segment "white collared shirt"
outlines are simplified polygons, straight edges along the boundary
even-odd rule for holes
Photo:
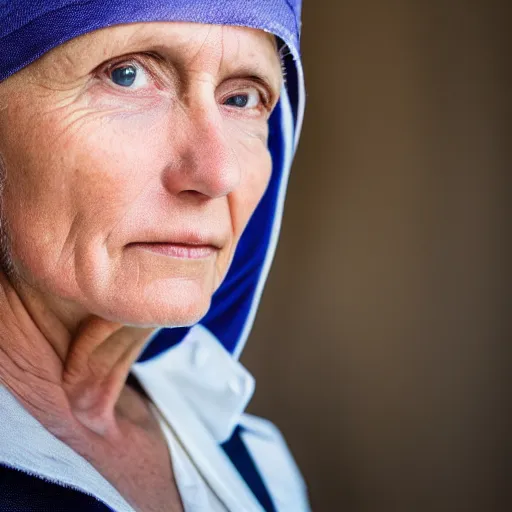
[[[228,511],[237,512],[260,512],[264,510],[219,444],[229,439],[238,424],[243,428],[241,436],[278,511],[301,512],[309,510],[305,485],[281,435],[270,422],[243,413],[254,390],[254,378],[222,346],[208,330],[199,325],[194,327],[179,345],[148,361],[133,365],[133,372],[148,395],[169,447],[176,481],[186,512]],[[0,422],[0,463],[95,496],[117,512],[135,512],[118,492],[92,465],[49,432],[23,408],[5,388],[0,387],[0,409],[4,413]]]

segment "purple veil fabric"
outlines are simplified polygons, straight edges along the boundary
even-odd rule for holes
[[[273,170],[270,184],[242,237],[226,279],[213,297],[211,309],[200,323],[210,330],[234,356],[238,357],[249,334],[277,244],[288,177],[301,126],[304,107],[304,89],[302,68],[299,51],[301,0],[0,0],[0,82],[17,72],[53,48],[75,37],[100,28],[123,23],[161,21],[181,21],[243,26],[261,29],[277,36],[288,48],[285,64],[287,80],[281,99],[270,121],[269,147],[273,158]],[[179,343],[188,332],[188,328],[161,328],[149,343],[141,359],[146,360]]]

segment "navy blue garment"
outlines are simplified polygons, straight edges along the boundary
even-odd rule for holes
[[[21,471],[0,465],[0,512],[116,512],[95,498],[76,490],[46,481],[36,476],[29,475]]]
[[[266,512],[277,512],[271,497],[251,456],[241,436],[243,428],[239,426],[235,430],[231,438],[221,446],[225,452],[233,463],[242,477],[258,500]]]

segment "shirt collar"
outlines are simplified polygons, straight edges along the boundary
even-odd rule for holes
[[[144,386],[151,396],[158,397],[165,401],[165,397],[170,387],[178,391],[216,441],[221,444],[230,438],[254,392],[255,382],[251,374],[236,360],[227,351],[220,342],[208,329],[198,324],[192,328],[180,344],[152,359],[145,362],[135,364],[133,368],[136,375],[144,380]]]
[[[28,474],[35,475],[65,487],[70,487],[84,493],[95,497],[113,509],[125,512],[136,512],[119,493],[90,463],[44,428],[21,404],[6,388],[0,385],[0,409],[2,413],[0,424],[0,463]]]

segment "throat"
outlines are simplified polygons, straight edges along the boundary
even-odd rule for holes
[[[97,434],[104,436],[117,434],[117,424],[119,419],[128,419],[136,424],[149,414],[139,386],[137,391],[132,387],[133,379],[127,385],[127,381],[131,367],[138,357],[146,341],[152,330],[109,324],[99,319],[93,319],[81,328],[69,349],[62,374],[62,386],[69,400],[71,410],[79,422]]]
[[[128,432],[137,429],[151,433],[159,432],[159,428],[149,405],[149,400],[143,389],[135,378],[130,375],[119,393],[109,393],[108,384],[103,387],[99,384],[83,390],[75,390],[76,398],[70,396],[71,412],[74,420],[91,433],[113,443],[122,442]]]
[[[132,505],[137,510],[148,512],[159,512],[163,510],[174,512],[181,512],[183,508],[174,474],[168,445],[157,419],[152,412],[147,399],[142,392],[138,391],[133,387],[139,387],[134,379],[130,378],[131,385],[126,385],[121,395],[115,410],[115,436],[109,434],[98,441],[96,436],[91,437],[96,444],[86,446],[82,455],[92,463],[118,490]],[[80,451],[83,447],[77,446],[76,451]]]
[[[93,465],[132,505],[137,510],[148,512],[158,512],[162,510],[181,512],[183,509],[172,467],[172,461],[166,439],[144,393],[134,388],[140,387],[133,377],[123,389],[112,416],[112,423],[106,423],[105,433],[101,434],[87,427],[81,429],[80,435],[76,437],[76,432],[68,432],[63,440]]]

